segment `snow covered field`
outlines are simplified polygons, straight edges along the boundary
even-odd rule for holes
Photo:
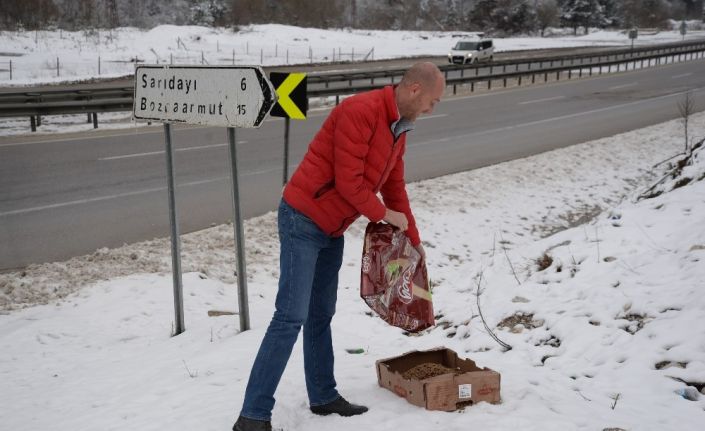
[[[0,86],[11,86],[122,76],[134,73],[134,61],[152,63],[209,64],[249,64],[276,65],[386,58],[426,55],[445,55],[459,38],[470,37],[475,33],[450,32],[351,30],[331,30],[267,24],[246,26],[238,32],[222,28],[164,25],[148,30],[129,28],[72,32],[59,30],[47,31],[0,32]],[[625,45],[631,43],[626,33],[618,31],[596,31],[588,35],[575,36],[565,35],[563,30],[555,30],[558,34],[552,37],[522,37],[495,39],[496,51],[582,46]],[[643,33],[636,41],[637,45],[680,41],[683,37],[676,31],[663,31],[656,33]],[[687,34],[687,39],[703,37],[705,31],[693,30]]]
[[[358,221],[346,234],[347,247],[340,282],[337,314],[333,322],[337,381],[344,397],[370,405],[370,413],[355,418],[317,417],[308,411],[304,388],[302,351],[298,344],[278,390],[273,425],[289,430],[470,430],[599,430],[618,427],[625,430],[701,430],[705,415],[705,396],[688,389],[689,400],[678,394],[689,384],[705,384],[705,263],[705,181],[697,181],[652,199],[635,203],[634,196],[659,178],[664,168],[651,166],[683,150],[682,124],[672,122],[477,170],[410,184],[409,191],[428,255],[438,326],[412,338],[371,315],[359,296],[359,262],[365,221]],[[182,237],[187,332],[171,339],[173,309],[168,240],[150,241],[60,262],[29,267],[22,273],[0,274],[0,398],[0,428],[11,430],[229,430],[240,407],[250,367],[273,309],[278,271],[278,246],[274,213],[246,221],[247,252],[252,330],[239,334],[237,316],[207,317],[208,310],[237,310],[231,226],[223,225]],[[427,412],[377,386],[374,361],[411,350],[446,346],[502,373],[501,405],[478,404],[456,413]],[[481,272],[481,309],[490,328],[514,349],[506,352],[490,338],[479,319],[475,293]],[[705,112],[691,117],[691,136],[705,137]],[[705,173],[702,151],[698,162],[686,171],[698,179]],[[542,271],[535,262],[547,252],[553,261]],[[348,354],[350,348],[364,348],[365,354]]]

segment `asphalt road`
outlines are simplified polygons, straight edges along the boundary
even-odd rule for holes
[[[104,131],[52,137],[21,137],[0,139],[0,269],[16,268],[32,263],[59,260],[91,252],[100,247],[112,247],[169,234],[163,129],[155,127],[126,131]],[[407,181],[412,181],[480,167],[639,128],[678,117],[677,104],[685,91],[693,91],[699,109],[705,109],[705,60],[699,60],[637,71],[445,99],[432,115],[419,119],[416,130],[408,136]],[[174,136],[178,208],[182,234],[226,221],[231,216],[230,185],[225,129],[198,127],[174,127]],[[241,129],[237,131],[242,207],[246,218],[274,209],[281,193],[283,154],[283,119],[270,119],[259,129]],[[308,143],[327,115],[327,111],[311,112],[307,121],[292,121],[290,170],[294,170]]]

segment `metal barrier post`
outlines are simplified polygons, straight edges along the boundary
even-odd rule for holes
[[[30,116],[30,122],[31,130],[32,132],[36,132],[36,120],[34,116]]]
[[[94,112],[93,115],[93,125],[94,129],[97,129],[98,127],[98,121],[97,112]]]

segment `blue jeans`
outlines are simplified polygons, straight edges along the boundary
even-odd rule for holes
[[[339,397],[333,373],[334,358],[332,344],[330,323],[335,311],[337,296],[338,273],[342,263],[344,241],[343,237],[329,237],[308,218],[290,206],[282,198],[278,212],[278,224],[280,244],[280,276],[274,314],[262,342],[251,371],[241,414],[245,417],[258,420],[270,420],[275,400],[273,396],[289,359],[300,330],[303,325],[303,341],[305,378],[310,406],[322,405],[333,401]]]

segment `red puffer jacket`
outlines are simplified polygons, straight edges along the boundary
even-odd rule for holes
[[[406,233],[414,246],[421,242],[410,207],[404,181],[404,165],[403,160],[406,138],[404,133],[396,141],[389,126],[399,119],[393,87],[388,86],[381,89],[359,94],[346,99],[332,111],[311,143],[301,163],[284,190],[283,196],[287,203],[311,219],[329,236],[341,236],[349,226],[362,214],[375,223],[385,216],[385,206],[393,210],[405,213],[409,222],[409,227]],[[378,192],[382,194],[383,204],[377,196]]]

